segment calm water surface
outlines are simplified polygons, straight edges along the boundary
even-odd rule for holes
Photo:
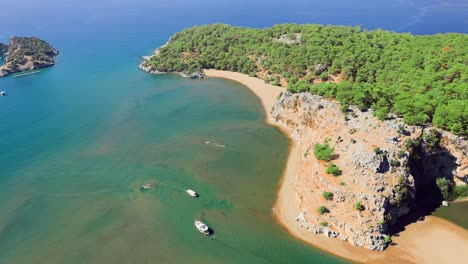
[[[188,263],[338,263],[342,261],[292,238],[273,220],[271,210],[289,142],[280,132],[264,123],[262,109],[257,99],[238,83],[222,80],[189,81],[173,76],[150,76],[136,69],[140,56],[148,54],[176,31],[195,24],[222,22],[245,26],[264,27],[284,22],[362,25],[367,28],[380,28],[424,34],[450,31],[467,32],[466,1],[359,1],[359,5],[351,1],[234,1],[161,1],[139,0],[68,1],[58,0],[28,1],[0,0],[2,7],[0,39],[5,42],[11,35],[38,36],[50,42],[61,51],[56,66],[27,77],[0,79],[0,90],[6,90],[10,96],[0,98],[0,224],[0,263]],[[215,240],[200,235],[193,226],[193,218],[203,218],[215,231]],[[192,199],[181,190],[192,188],[201,193],[200,199]],[[148,192],[139,192],[141,183],[155,184]]]
[[[465,201],[461,202],[457,202],[449,203],[451,204],[447,207],[442,206],[436,210],[433,214],[434,215],[438,217],[444,218],[456,224],[465,228],[466,229],[468,229],[468,201]]]

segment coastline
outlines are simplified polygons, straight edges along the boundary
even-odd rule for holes
[[[273,209],[275,218],[291,235],[317,248],[337,256],[354,262],[377,263],[451,263],[468,258],[468,252],[463,249],[468,247],[468,231],[450,222],[433,216],[428,216],[425,220],[410,225],[398,236],[393,237],[394,245],[382,252],[372,251],[363,248],[355,247],[343,241],[321,235],[315,235],[302,228],[297,227],[295,220],[300,211],[295,200],[297,199],[294,187],[294,181],[296,173],[301,165],[302,158],[301,154],[300,143],[295,141],[286,129],[275,122],[269,113],[276,102],[280,93],[287,90],[283,87],[279,87],[266,84],[260,79],[239,73],[215,70],[204,70],[208,78],[221,78],[236,81],[244,85],[258,97],[264,109],[266,122],[280,129],[291,141],[287,162],[277,192],[277,198]]]

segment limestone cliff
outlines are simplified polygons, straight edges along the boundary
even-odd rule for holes
[[[5,64],[0,67],[0,77],[3,77],[13,73],[47,67],[51,66],[55,64],[54,57],[60,53],[57,50],[44,41],[34,37],[29,38],[25,37],[11,37],[6,52],[8,55],[5,59]],[[2,48],[5,49],[5,44]],[[0,49],[2,49],[1,45]]]
[[[302,152],[302,164],[295,178],[295,188],[302,212],[297,217],[297,224],[311,232],[341,239],[354,245],[368,248],[372,250],[384,250],[389,243],[389,235],[398,230],[398,226],[428,213],[440,204],[441,197],[434,194],[435,179],[440,176],[466,184],[467,172],[467,140],[442,131],[429,128],[409,126],[396,119],[381,122],[369,112],[361,112],[356,108],[352,108],[343,113],[338,102],[307,93],[300,94],[283,94],[271,112],[271,117],[288,130]],[[317,160],[314,154],[314,144],[325,142],[334,148],[334,156],[331,162],[339,168],[341,175],[335,176],[326,172],[331,163]],[[332,199],[326,199],[323,192],[333,193]],[[321,206],[327,207],[326,211],[318,212]]]

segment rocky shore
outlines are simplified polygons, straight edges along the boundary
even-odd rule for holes
[[[44,41],[34,37],[12,37],[9,41],[8,45],[0,44],[0,49],[2,54],[7,54],[5,60],[5,64],[0,67],[0,78],[8,75],[14,73],[52,66],[55,64],[54,57],[60,53],[56,49]]]
[[[171,73],[175,73],[184,78],[195,79],[203,79],[207,77],[203,71],[187,72],[171,72],[161,71],[153,67],[151,63],[151,59],[154,57],[158,56],[165,47],[170,43],[171,39],[169,39],[164,45],[158,48],[154,51],[152,55],[148,56],[142,56],[143,61],[139,64],[138,68],[141,70],[154,75],[159,75]]]

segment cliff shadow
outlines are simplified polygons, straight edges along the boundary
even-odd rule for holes
[[[423,220],[425,216],[430,215],[439,207],[444,199],[441,190],[437,184],[437,178],[444,178],[453,182],[454,178],[453,171],[457,169],[456,159],[446,148],[440,147],[436,150],[428,151],[421,147],[414,150],[408,162],[408,167],[414,178],[415,193],[415,197],[409,213],[399,218],[396,224],[388,228],[392,235],[404,231],[407,225]]]

